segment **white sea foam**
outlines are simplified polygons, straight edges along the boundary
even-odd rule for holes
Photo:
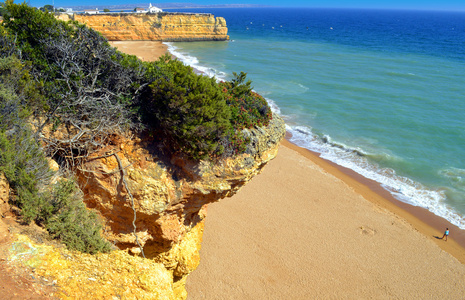
[[[302,88],[305,92],[309,90],[309,87],[305,86],[300,83],[298,83],[298,86]]]
[[[292,135],[291,142],[301,147],[320,153],[322,158],[333,162],[344,167],[349,168],[367,178],[377,181],[396,198],[411,205],[423,207],[435,214],[446,219],[461,229],[465,229],[465,219],[451,207],[445,203],[446,194],[444,190],[430,190],[421,184],[410,179],[396,174],[395,170],[387,168],[381,168],[367,159],[370,154],[358,148],[351,148],[341,143],[336,143],[328,135],[321,138],[315,135],[310,128],[302,126],[292,126],[286,125],[288,130]]]
[[[173,45],[175,44],[171,43],[168,43],[168,42],[164,44],[166,44],[169,52],[180,60],[189,65],[196,64],[200,63],[199,62],[197,58],[189,55],[185,53],[181,52],[179,48]]]
[[[204,74],[210,77],[214,77],[219,80],[223,80],[227,77],[226,73],[217,70],[213,68],[207,67],[199,64],[199,60],[195,57],[188,54],[184,52],[172,43],[167,42],[166,44],[168,48],[168,51],[178,59],[187,65],[192,67],[199,72]]]
[[[271,109],[272,112],[277,114],[280,115],[281,113],[281,111],[279,107],[273,100],[266,98],[265,99],[269,105]]]
[[[458,187],[463,188],[465,189],[465,169],[455,168],[451,167],[440,171],[439,174],[443,177],[449,179],[452,183]]]

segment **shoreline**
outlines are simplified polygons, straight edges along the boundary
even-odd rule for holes
[[[350,169],[338,165],[330,161],[321,158],[319,154],[298,146],[287,140],[288,136],[282,141],[282,145],[297,152],[319,166],[325,171],[342,181],[357,193],[372,203],[404,219],[416,230],[432,241],[442,249],[452,255],[463,264],[465,264],[465,231],[452,224],[445,219],[434,214],[426,209],[408,204],[395,199],[393,195],[386,190],[376,181],[366,178]],[[145,61],[153,61],[162,55],[168,53],[168,47],[161,42],[155,41],[118,41],[109,43],[123,52],[134,55]],[[444,231],[447,226],[451,233],[447,242],[438,238],[442,237]]]
[[[411,221],[390,210],[367,199],[372,198],[388,202],[367,187],[316,156],[311,157],[307,151],[284,140],[279,147],[278,155],[265,166],[262,171],[230,198],[209,204],[200,254],[200,266],[188,276],[186,287],[190,299],[426,299],[462,299],[465,292],[465,265],[450,253],[441,249],[430,237],[417,230]]]
[[[465,265],[465,231],[452,224],[445,219],[434,214],[425,208],[413,206],[397,199],[377,182],[373,180],[366,178],[352,170],[341,166],[320,157],[319,153],[303,148],[292,143],[288,139],[288,135],[280,144],[297,152],[346,184],[368,201],[385,209],[404,219],[415,229],[434,242],[443,250],[449,253],[459,261]],[[449,235],[447,242],[440,239],[443,235],[445,228],[449,228],[451,235]]]

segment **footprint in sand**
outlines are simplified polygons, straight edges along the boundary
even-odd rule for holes
[[[366,235],[371,235],[371,236],[375,234],[376,234],[376,230],[367,226],[360,226],[359,229],[360,229],[360,233]]]

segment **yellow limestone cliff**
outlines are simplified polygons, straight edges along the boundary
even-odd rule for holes
[[[173,41],[221,41],[228,40],[226,21],[221,17],[215,17],[211,14],[168,13],[162,11],[161,13],[135,14],[122,13],[118,14],[100,14],[96,15],[80,14],[69,15],[63,14],[59,18],[66,21],[70,19],[77,21],[90,27],[99,32],[110,41],[139,40],[146,40],[170,42]]]
[[[263,168],[277,153],[279,144],[285,133],[284,121],[275,114],[269,126],[243,130],[251,141],[244,154],[220,160],[214,163],[207,161],[193,162],[182,157],[163,154],[158,145],[154,144],[150,137],[134,137],[130,139],[115,135],[111,143],[81,164],[75,170],[78,183],[82,189],[87,206],[96,210],[104,221],[104,236],[115,245],[115,250],[107,254],[89,255],[38,244],[21,235],[10,237],[14,241],[5,255],[9,263],[31,269],[32,273],[51,282],[57,291],[54,295],[61,299],[187,299],[185,284],[188,275],[198,264],[207,204],[233,195]]]

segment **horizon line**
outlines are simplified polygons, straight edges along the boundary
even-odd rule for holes
[[[349,6],[343,7],[311,6],[281,6],[273,5],[251,4],[220,4],[200,5],[196,5],[192,3],[170,2],[172,3],[159,3],[163,5],[156,6],[165,9],[186,9],[217,8],[288,8],[295,8],[318,9],[338,9],[361,10],[384,10],[407,11],[429,11],[452,12],[465,12],[465,8],[428,8],[406,7],[351,7]],[[103,4],[101,5],[97,4],[83,5],[73,5],[63,6],[66,7],[72,8],[75,7],[94,7],[98,6],[107,7],[113,7],[115,8],[123,6],[140,5],[146,3],[128,3],[124,4],[114,4],[108,5]],[[182,4],[187,5],[191,4],[193,6],[171,6],[174,4]],[[147,1],[147,6],[149,3]],[[169,6],[164,6],[168,4]]]

